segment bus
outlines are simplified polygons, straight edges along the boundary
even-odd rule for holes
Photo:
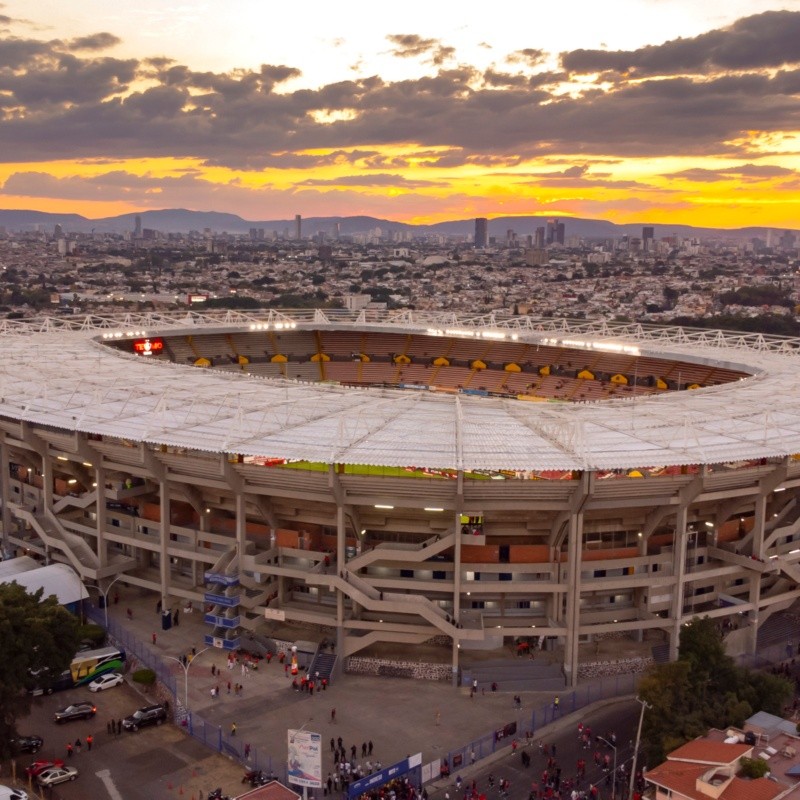
[[[114,671],[121,671],[126,659],[125,650],[109,646],[93,650],[88,650],[77,653],[70,664],[70,672],[73,685],[85,685],[101,675]]]

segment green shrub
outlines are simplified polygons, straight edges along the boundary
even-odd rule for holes
[[[754,779],[764,777],[769,770],[769,766],[767,762],[759,758],[753,759],[743,757],[740,761],[741,774],[745,777]]]
[[[146,668],[136,670],[132,675],[133,681],[147,687],[154,685],[156,679],[156,675],[154,671]]]
[[[106,639],[106,631],[102,626],[90,623],[80,625],[78,632],[80,641],[92,642],[94,648],[102,647]]]

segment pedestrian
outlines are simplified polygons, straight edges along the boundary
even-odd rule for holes
[[[72,744],[68,742],[66,746],[67,756],[70,759],[73,755],[73,746]]]
[[[74,745],[76,753],[79,754],[82,752],[82,742],[80,738],[77,738]]]
[[[92,751],[93,737],[90,733],[86,738],[87,747],[87,751]]]
[[[231,724],[231,734],[230,732],[231,737],[235,737],[236,735],[237,727],[235,722],[234,722],[232,723]]]
[[[132,620],[132,617],[133,613],[131,608],[129,607],[128,607],[126,612],[129,620]]]
[[[288,678],[289,665],[290,664],[286,663],[284,665],[284,672],[286,677]]]
[[[366,742],[363,742],[361,748],[361,758],[365,758],[367,754],[367,746]]]
[[[213,686],[210,690],[210,695],[213,701],[214,698],[215,700],[215,690]]]
[[[122,720],[118,718],[116,728],[118,736],[122,731]]]
[[[107,733],[109,734],[113,734],[114,732],[115,724],[113,720],[108,722],[107,723]]]
[[[152,639],[152,643],[155,647],[157,640],[157,635],[154,631],[151,637]]]
[[[245,743],[244,748],[244,755],[245,759],[249,759],[251,749],[251,745],[249,743]]]
[[[370,739],[368,742],[368,755],[372,756],[373,750],[373,743]]]
[[[440,725],[441,714],[438,708],[435,712],[435,725],[438,726]]]
[[[231,685],[232,687],[231,681],[228,681],[227,684],[227,694],[230,694],[231,692]]]
[[[335,745],[335,741],[333,737],[331,737],[330,742],[330,748],[332,752],[335,752],[336,748]]]
[[[335,708],[331,708],[330,717],[331,723],[335,722],[336,716],[336,710]],[[339,741],[339,745],[341,748],[341,738]]]
[[[212,676],[216,676],[216,667],[213,663],[211,666],[211,674]]]
[[[178,627],[180,618],[179,615],[179,609],[176,609],[173,616],[173,623],[175,627]]]
[[[160,598],[157,602],[156,607],[156,612],[157,614],[161,613],[162,609],[162,601]]]

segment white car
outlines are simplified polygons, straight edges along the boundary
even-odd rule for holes
[[[2,785],[0,788],[0,800],[28,800],[28,795],[23,789],[13,789],[7,786]]]
[[[113,672],[101,676],[91,682],[88,686],[90,691],[95,692],[107,689],[118,685],[122,683],[124,679],[122,674]]]
[[[64,782],[75,780],[78,774],[77,768],[70,766],[66,766],[59,768],[52,768],[44,771],[37,776],[38,783],[42,786],[50,786]]]

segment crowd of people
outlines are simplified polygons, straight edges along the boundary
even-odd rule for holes
[[[381,770],[383,766],[379,758],[373,758],[374,745],[371,739],[363,741],[360,747],[360,761],[358,745],[352,744],[348,749],[341,736],[337,738],[331,737],[330,742],[330,747],[333,763],[323,787],[325,795],[336,794],[347,791],[351,783]],[[335,711],[331,719],[335,722]]]
[[[621,800],[627,799],[630,786],[630,767],[628,753],[632,745],[618,745],[616,734],[612,730],[602,734],[594,733],[589,726],[578,723],[577,734],[580,754],[573,769],[568,769],[559,759],[557,744],[538,741],[539,766],[533,765],[537,773],[531,780],[528,800],[608,800],[612,797]],[[477,779],[465,780],[458,773],[454,778],[456,797],[452,800],[494,800],[495,793],[501,798],[508,797],[512,785],[507,778],[495,778],[492,772],[485,778],[485,785],[479,786]],[[531,734],[527,732],[522,744],[515,739],[511,746],[511,758],[519,758],[522,766],[527,769],[533,763],[531,754],[536,752]],[[641,800],[645,785],[643,775],[639,770],[634,779],[634,796],[629,800]],[[450,776],[450,765],[444,760],[439,774],[443,777]],[[446,790],[443,800],[450,800],[450,791]],[[616,751],[618,757],[616,765],[613,755]]]

